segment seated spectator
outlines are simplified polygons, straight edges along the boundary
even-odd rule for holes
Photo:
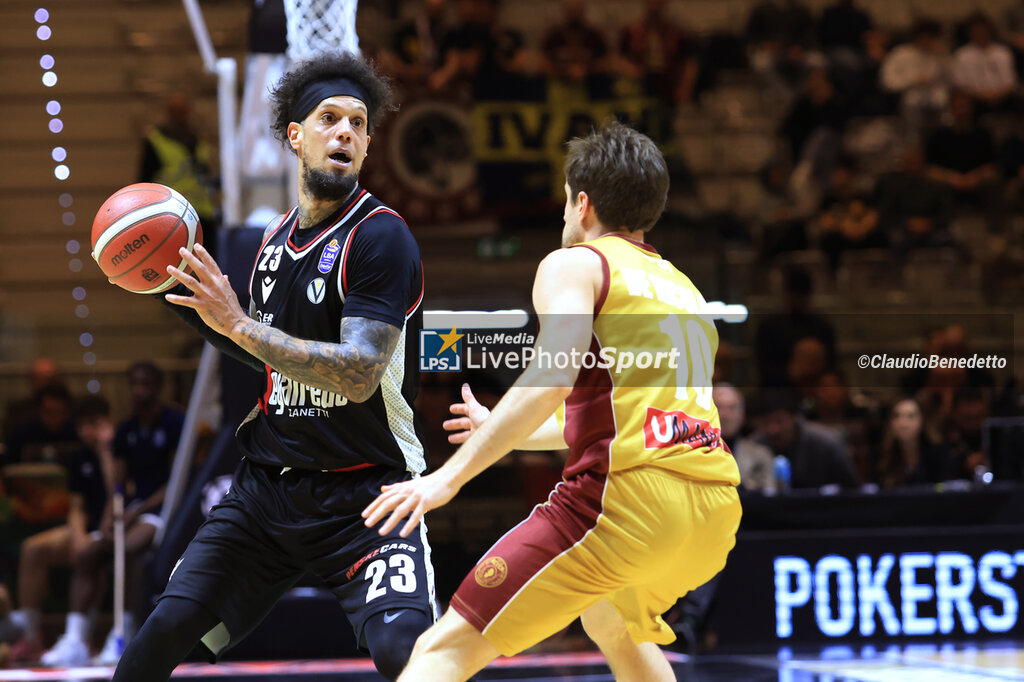
[[[36,663],[44,650],[40,626],[43,600],[46,594],[50,567],[72,564],[90,543],[93,535],[97,534],[110,489],[113,465],[112,445],[114,430],[107,401],[100,396],[88,396],[79,400],[75,408],[73,422],[82,446],[71,458],[69,474],[70,507],[66,524],[36,534],[23,541],[19,554],[18,579],[18,610],[11,613],[9,620],[20,632],[20,639],[11,647],[11,659],[16,662]]]
[[[904,377],[902,384],[905,392],[915,397],[923,412],[926,428],[935,433],[944,432],[950,416],[955,395],[961,388],[978,388],[990,390],[994,387],[994,378],[986,369],[977,368],[944,367],[937,366],[913,370]],[[969,353],[966,335],[963,326],[954,324],[932,330],[927,336],[923,352],[926,357],[952,358],[967,357]]]
[[[965,92],[953,91],[950,103],[951,125],[939,128],[930,135],[926,144],[926,159],[929,166],[929,176],[952,191],[954,200],[959,204],[969,204],[979,208],[993,208],[995,203],[996,155],[992,138],[990,133],[977,125],[971,98]]]
[[[423,82],[427,77],[441,66],[441,43],[444,32],[444,0],[422,0],[413,17],[397,29],[392,37],[390,48],[381,52],[380,59],[382,67],[397,79],[412,82]]]
[[[835,433],[823,425],[809,421],[798,415],[795,394],[789,389],[765,389],[758,397],[754,421],[757,428],[756,439],[771,448],[775,455],[785,455],[791,462],[791,488],[818,488],[834,485],[847,488],[860,486],[860,478],[847,450]]]
[[[684,30],[665,15],[665,0],[645,0],[644,13],[640,20],[622,28],[619,40],[617,68],[626,77],[642,83],[645,95],[656,97],[659,101],[677,106],[688,103],[692,100],[699,70],[699,66],[694,46]]]
[[[877,440],[876,420],[868,407],[854,403],[848,384],[843,373],[835,369],[830,369],[821,373],[812,394],[812,401],[806,415],[809,419],[830,428],[839,436],[849,452],[863,481],[872,480],[872,446]]]
[[[827,256],[833,271],[837,270],[842,253],[850,250],[887,248],[888,240],[879,226],[879,215],[868,194],[857,190],[852,166],[847,161],[837,165],[833,170],[831,187],[825,196],[816,222],[820,246]]]
[[[478,0],[477,21],[479,26],[486,27],[486,34],[481,61],[474,80],[473,94],[475,99],[507,99],[511,90],[519,97],[525,96],[531,86],[535,92],[542,92],[543,85],[537,77],[528,80],[527,76],[534,76],[527,67],[527,54],[524,37],[521,33],[502,24],[499,20],[498,12],[499,6],[498,0]]]
[[[1005,199],[1007,208],[1016,212],[1024,211],[1024,116],[1018,116],[1011,135],[1004,140],[1000,148],[1000,158],[1001,172],[1005,185]]]
[[[990,416],[990,405],[989,390],[980,388],[962,387],[955,392],[944,432],[944,442],[950,447],[954,478],[975,480],[980,472],[987,471],[989,463],[987,455],[984,451],[982,440],[984,420]]]
[[[811,47],[815,41],[813,16],[801,0],[762,0],[752,7],[746,26],[745,33],[746,41],[753,51],[767,50],[774,56],[778,55],[779,50],[794,46],[806,49]]]
[[[812,336],[798,339],[791,350],[786,366],[788,385],[796,390],[802,402],[812,403],[814,394],[820,378],[829,367],[828,356],[828,351],[821,340]]]
[[[924,131],[935,127],[947,106],[949,97],[948,68],[948,52],[943,39],[941,26],[932,19],[920,19],[913,27],[910,41],[893,48],[882,62],[880,74],[881,85],[886,91],[899,94],[901,112],[905,128],[911,139],[918,140]]]
[[[35,394],[35,415],[19,425],[8,436],[3,463],[26,462],[47,462],[65,465],[70,461],[70,456],[81,447],[71,419],[72,397],[68,389],[62,384],[48,384],[39,389]]]
[[[716,385],[720,383],[732,382],[733,378],[735,366],[735,347],[729,340],[720,338],[718,349],[715,356],[714,367],[712,379],[712,383]]]
[[[458,0],[458,20],[455,26],[444,32],[439,49],[439,67],[428,77],[428,87],[433,91],[441,91],[458,86],[468,87],[472,85],[483,63],[488,47],[488,43],[491,27],[483,24],[481,20],[479,0]]]
[[[1018,81],[1013,54],[1007,46],[994,40],[994,28],[988,18],[979,13],[971,18],[968,25],[969,42],[953,54],[953,84],[964,92],[976,102],[979,113],[1005,107],[1012,104],[1012,97]]]
[[[798,192],[789,183],[790,172],[787,165],[779,161],[771,161],[761,169],[759,176],[764,192],[758,208],[754,215],[755,231],[763,258],[771,260],[780,253],[797,250],[803,250],[809,247],[806,222],[820,200],[811,183],[805,185],[802,192]]]
[[[810,68],[824,66],[824,59],[809,52],[816,41],[814,20],[810,12],[800,0],[762,0],[753,7],[747,23],[745,36],[749,51],[749,61],[753,70],[765,78],[768,84],[777,94],[787,108],[796,95]]]
[[[844,80],[838,80],[845,73],[840,71],[837,76],[837,84],[851,105],[850,116],[886,116],[895,114],[898,110],[899,104],[898,97],[880,87],[880,73],[882,65],[889,52],[891,38],[888,32],[880,29],[871,29],[863,35],[864,55],[860,62],[859,68],[846,72]]]
[[[901,153],[900,169],[881,176],[876,184],[875,203],[879,211],[881,229],[896,248],[901,258],[911,251],[921,248],[951,247],[957,245],[948,230],[953,208],[952,198],[945,187],[927,175],[922,147],[909,144]]]
[[[736,387],[727,383],[715,383],[712,393],[714,402],[718,410],[723,437],[737,463],[740,473],[742,489],[750,491],[763,490],[773,491],[775,487],[772,452],[768,447],[751,439],[747,434],[744,396]]]
[[[7,643],[18,637],[20,631],[11,623],[10,616],[12,608],[12,603],[9,590],[4,582],[0,582],[0,665],[5,666],[10,662],[9,651]]]
[[[1007,42],[1014,52],[1016,74],[1024,73],[1024,0],[1017,0],[1017,2],[1008,8],[1005,17],[1005,24],[1008,30],[1006,37]]]
[[[757,364],[762,386],[788,386],[787,363],[798,340],[808,337],[819,339],[827,351],[829,366],[835,362],[835,333],[832,325],[825,317],[811,310],[811,299],[813,288],[813,281],[808,273],[800,267],[792,266],[783,272],[783,288],[784,308],[781,313],[764,316],[757,327],[755,341]]]
[[[53,384],[64,384],[59,368],[55,362],[49,357],[38,357],[32,363],[29,370],[29,376],[30,392],[28,396],[12,400],[7,404],[4,425],[5,434],[9,437],[20,425],[36,416],[37,410],[36,393],[45,386]]]
[[[1019,417],[1024,414],[1024,380],[1019,376],[1013,376],[1007,383],[994,402],[992,413],[994,417]]]
[[[558,79],[583,84],[591,76],[605,72],[607,66],[608,50],[604,38],[599,30],[587,22],[585,16],[585,5],[583,0],[563,0],[565,18],[562,23],[552,28],[544,37],[542,43],[542,57],[547,74]]]
[[[854,0],[836,0],[835,4],[825,8],[819,22],[819,42],[829,58],[830,62],[848,68],[857,68],[864,53],[864,36],[873,26],[870,14],[856,6]]]
[[[815,69],[809,73],[803,88],[803,93],[794,103],[782,122],[780,132],[788,141],[792,158],[798,163],[795,173],[814,177],[821,185],[827,185],[832,167],[837,160],[841,149],[841,135],[848,120],[848,108],[837,94],[835,87],[824,69]]]
[[[159,513],[184,420],[184,413],[163,403],[160,396],[164,374],[150,362],[139,362],[128,369],[128,381],[131,392],[133,414],[118,426],[113,443],[114,481],[126,491],[124,512],[126,565],[124,636],[127,643],[136,632],[133,614],[135,591],[144,556],[162,522]],[[41,661],[45,666],[72,666],[89,662],[90,623],[87,615],[101,604],[106,591],[108,574],[113,555],[112,505],[108,502],[100,529],[100,537],[91,540],[79,554],[74,565],[66,630],[53,648],[42,656]],[[114,665],[121,654],[112,631],[101,652],[93,661],[97,664]]]
[[[925,427],[921,409],[915,400],[907,398],[898,401],[892,406],[882,439],[877,467],[876,479],[879,485],[886,488],[927,483],[938,483],[953,478],[949,450],[938,442]]]

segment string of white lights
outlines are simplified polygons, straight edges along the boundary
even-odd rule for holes
[[[63,146],[55,144],[51,151],[51,157],[55,165],[53,173],[57,181],[63,183],[69,179],[71,171],[68,161],[68,150]],[[43,71],[42,84],[47,88],[54,88],[59,81],[56,69],[56,60],[50,53],[44,53],[39,60],[40,67]],[[47,101],[45,111],[50,118],[48,128],[51,134],[58,135],[64,130],[64,122],[59,116],[63,110],[59,99],[54,98]],[[49,10],[41,7],[33,13],[37,24],[36,37],[45,44],[52,36],[52,30],[48,24],[50,19]],[[72,207],[74,199],[71,192],[61,192],[58,198],[59,205],[63,210],[61,218],[63,225],[70,227],[76,223],[77,217]],[[68,265],[70,272],[79,273],[83,268],[83,263],[80,257],[81,243],[76,239],[69,239],[64,246],[69,257]],[[94,366],[97,358],[95,352],[90,349],[94,342],[94,336],[87,328],[79,334],[79,343],[85,350],[82,356],[83,363],[88,366]],[[90,313],[88,305],[84,302],[88,292],[84,286],[77,285],[72,290],[72,297],[77,303],[74,312],[78,319],[87,320]],[[87,382],[87,390],[91,393],[99,393],[101,386],[99,379],[93,378]]]

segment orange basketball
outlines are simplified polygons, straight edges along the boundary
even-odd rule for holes
[[[146,294],[154,294],[171,288],[178,282],[166,272],[167,265],[174,265],[183,270],[187,270],[186,264],[179,254],[179,248],[186,247],[190,252],[196,243],[202,243],[202,231],[196,211],[183,196],[171,188],[156,183],[137,183],[118,190],[105,201],[97,213],[92,226],[92,257],[112,283],[130,292]]]

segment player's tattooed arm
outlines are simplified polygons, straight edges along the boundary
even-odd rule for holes
[[[170,303],[192,308],[210,329],[227,337],[241,348],[286,376],[309,386],[337,393],[354,402],[364,402],[375,392],[401,335],[401,330],[387,323],[365,318],[347,317],[342,319],[339,342],[335,343],[300,339],[258,322],[243,310],[226,276],[204,248],[197,243],[193,253],[182,247],[178,252],[194,272],[190,274],[170,265],[167,271],[193,292],[191,296],[168,294],[165,299]]]
[[[375,392],[400,338],[401,330],[388,323],[361,317],[346,317],[342,319],[340,343],[335,343],[298,339],[279,330],[256,322],[250,318],[239,331],[241,345],[285,376],[311,386],[335,392],[354,402],[364,402]]]

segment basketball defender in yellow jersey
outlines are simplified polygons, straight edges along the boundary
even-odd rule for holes
[[[467,481],[512,449],[570,448],[563,479],[543,504],[491,548],[461,585],[444,617],[420,637],[401,680],[408,682],[465,680],[498,656],[521,652],[581,617],[585,630],[604,652],[617,680],[669,681],[675,678],[659,646],[675,639],[660,615],[678,599],[720,572],[732,547],[741,512],[735,487],[739,482],[738,468],[723,441],[709,383],[718,338],[712,323],[700,315],[706,302],[690,281],[643,240],[664,209],[669,179],[663,157],[650,139],[620,124],[612,124],[586,138],[571,141],[566,166],[566,201],[562,248],[546,257],[538,268],[533,291],[534,305],[542,320],[536,347],[548,352],[597,357],[613,348],[674,356],[676,361],[642,369],[601,367],[584,361],[559,369],[558,363],[532,362],[512,388],[447,463],[431,475],[390,486],[363,513],[367,523],[387,532],[408,516],[402,534],[413,530],[425,512],[448,502]]]

